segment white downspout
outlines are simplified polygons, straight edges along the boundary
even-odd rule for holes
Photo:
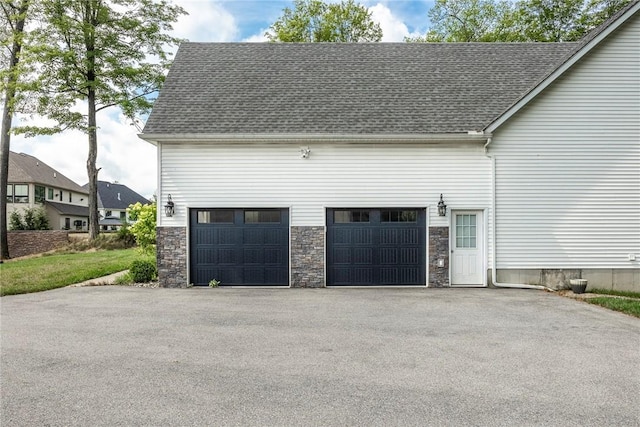
[[[492,220],[492,266],[491,270],[492,274],[491,278],[492,282],[495,287],[506,288],[528,289],[549,290],[551,289],[540,285],[519,284],[513,283],[501,283],[497,282],[497,261],[496,256],[497,252],[496,209],[496,165],[495,158],[488,154],[488,147],[493,140],[490,136],[484,146],[486,156],[491,159],[492,187],[492,191],[491,195],[492,199],[492,210],[491,214]]]

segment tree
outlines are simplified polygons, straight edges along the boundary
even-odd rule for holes
[[[437,0],[434,6],[428,13],[432,26],[424,37],[406,38],[405,41],[414,42],[472,42],[519,41],[521,37],[516,29],[516,11],[511,2],[505,0],[501,1],[489,0]]]
[[[580,27],[579,22],[584,10],[584,0],[564,0],[560,2],[556,0],[529,0],[519,2],[518,7],[520,11],[521,20],[527,24],[524,28],[524,33],[525,39],[533,41],[552,42],[574,41],[579,39],[585,33],[585,29]]]
[[[48,128],[28,126],[19,129],[29,136],[59,132],[68,129],[82,130],[88,135],[89,152],[86,164],[89,184],[89,235],[92,240],[98,236],[97,178],[99,170],[96,166],[98,128],[96,113],[111,107],[119,107],[125,116],[134,121],[136,116],[150,111],[153,101],[151,97],[161,86],[170,63],[166,49],[178,44],[179,40],[166,34],[180,15],[186,13],[182,8],[170,4],[168,0],[47,0],[42,3],[43,21],[37,33],[41,42],[29,49],[40,58],[40,77],[35,86],[37,90],[32,93],[36,100],[35,113],[53,119],[57,125]],[[86,113],[78,112],[75,107],[79,100],[86,105]]]
[[[411,42],[511,42],[517,41],[526,42],[557,42],[578,40],[628,4],[631,0],[521,0],[516,3],[508,0],[436,0],[435,5],[428,13],[432,26],[424,37],[408,38],[404,40]]]
[[[631,0],[590,0],[587,5],[583,14],[580,19],[580,25],[586,30],[597,27],[599,25],[629,4]]]
[[[372,21],[371,14],[364,6],[357,4],[352,0],[344,0],[340,3],[325,3],[321,0],[295,0],[294,9],[285,8],[282,15],[269,29],[265,35],[272,42],[374,42],[382,40],[382,31],[380,25]]]
[[[7,233],[7,190],[11,129],[18,84],[20,55],[23,43],[24,29],[30,2],[29,0],[0,0],[0,19],[2,23],[0,38],[3,50],[2,55],[2,63],[0,75],[0,86],[2,84],[3,110],[0,140],[0,262],[9,257]]]

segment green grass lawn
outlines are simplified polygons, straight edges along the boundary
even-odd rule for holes
[[[135,249],[121,249],[119,250],[102,250],[91,252],[65,253],[48,255],[14,261],[10,260],[0,265],[0,296],[36,292],[53,289],[100,277],[128,269],[134,260],[146,258]]]
[[[603,289],[589,289],[588,292],[597,294],[608,295],[612,295],[625,297],[632,298],[640,299],[640,292],[624,291],[611,290]]]
[[[590,289],[589,292],[604,295],[601,297],[596,297],[586,298],[585,301],[589,303],[601,306],[605,308],[621,312],[640,318],[640,293],[627,291],[619,291],[600,289]],[[617,298],[614,296],[625,297],[623,298]]]

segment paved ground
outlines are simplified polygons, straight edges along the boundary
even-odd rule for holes
[[[179,290],[104,286],[72,288],[1,298],[1,359],[2,426],[196,425],[483,425],[640,426],[640,320],[631,317],[541,291],[476,289],[191,289]]]

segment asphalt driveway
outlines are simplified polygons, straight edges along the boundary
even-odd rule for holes
[[[107,286],[62,289],[34,294],[1,298],[1,426],[140,425],[457,425],[560,425],[565,426],[608,425],[640,426],[640,320],[541,291],[475,289],[158,289]]]

